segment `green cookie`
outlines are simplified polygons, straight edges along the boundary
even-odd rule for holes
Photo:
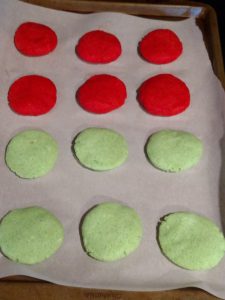
[[[157,168],[164,171],[171,172],[177,172],[188,169],[197,164],[200,159],[202,155],[203,149],[202,143],[197,137],[190,133],[182,131],[168,130],[163,130],[153,134],[149,139],[147,143],[146,148],[147,155],[151,163]]]
[[[128,255],[132,252],[139,246],[142,236],[142,226],[140,218],[132,208],[117,203],[109,202],[105,202],[94,207],[85,217],[81,227],[81,230],[84,247],[88,254],[95,259],[102,261],[114,261],[122,258]]]
[[[10,170],[14,172],[17,175],[22,178],[30,179],[40,177],[48,173],[54,166],[56,162],[58,154],[58,146],[55,140],[47,133],[43,131],[37,130],[27,130],[17,134],[17,135],[12,138],[7,147],[5,157],[6,163]]]
[[[123,136],[113,130],[101,128],[88,128],[81,132],[76,138],[73,146],[75,154],[78,159],[82,165],[92,170],[99,171],[103,171],[113,169],[119,166],[124,163],[128,156],[128,146],[126,141]]]
[[[191,270],[206,270],[215,267],[223,257],[225,252],[225,241],[223,235],[218,228],[213,222],[206,218],[193,213],[183,212],[177,212],[165,217],[159,227],[159,243],[163,253],[175,264],[183,268]]]
[[[56,217],[45,209],[38,207],[29,207],[27,208],[17,209],[10,212],[3,218],[0,227],[0,247],[3,254],[13,261],[26,264],[33,264],[38,263],[48,258],[55,253],[57,249],[61,246],[64,236],[64,231],[62,225]]]

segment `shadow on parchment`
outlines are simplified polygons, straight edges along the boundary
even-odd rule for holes
[[[224,235],[225,233],[225,135],[224,135],[220,142],[221,151],[222,163],[220,173],[219,192],[219,202],[220,212],[221,222]]]

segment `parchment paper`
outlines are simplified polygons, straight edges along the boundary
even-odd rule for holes
[[[223,157],[224,123],[224,105],[225,95],[220,83],[213,73],[210,61],[200,32],[193,19],[176,22],[168,22],[145,19],[117,13],[100,13],[84,15],[56,11],[10,0],[1,0],[0,5],[0,182],[0,218],[10,210],[25,206],[39,205],[52,211],[63,223],[65,230],[65,240],[63,245],[54,256],[42,263],[31,266],[22,265],[11,262],[6,257],[0,256],[0,276],[23,274],[65,285],[98,288],[130,290],[163,290],[191,286],[199,287],[225,299],[225,257],[217,267],[209,271],[197,272],[184,270],[174,265],[162,255],[156,241],[156,227],[160,218],[166,214],[177,211],[192,211],[210,218],[221,228],[224,217],[224,161]],[[110,200],[115,200],[133,207],[140,215],[143,221],[144,235],[140,247],[132,254],[126,258],[116,262],[106,263],[95,261],[84,252],[80,243],[79,224],[84,213],[95,204]],[[22,180],[9,171],[4,162],[5,148],[11,137],[22,130],[32,128],[42,129],[53,135],[58,142],[60,149],[59,158],[53,171],[44,177],[33,180]],[[154,132],[166,128],[190,131],[202,139],[204,146],[204,154],[199,164],[190,170],[176,174],[164,173],[152,167],[148,162],[144,154],[144,146],[148,137]],[[81,167],[71,153],[71,143],[76,134],[85,128],[91,126],[111,128],[120,132],[126,137],[129,145],[129,159],[123,166],[108,172],[94,172]],[[191,91],[191,107],[180,115],[168,118],[152,116],[143,111],[136,100],[136,90],[145,79],[160,73],[172,73],[185,81]],[[8,88],[16,78],[28,74],[40,74],[53,80],[57,87],[58,93],[57,105],[49,114],[37,117],[24,117],[13,113],[8,106],[7,99]],[[105,73],[117,76],[126,83],[128,94],[126,104],[121,108],[109,114],[101,115],[90,114],[81,109],[75,101],[75,91],[90,75]],[[153,65],[142,60],[137,53],[137,44],[144,35],[150,31],[159,28],[169,28],[175,31],[183,42],[184,50],[183,55],[175,62],[165,65]],[[100,29],[111,32],[119,38],[122,44],[123,54],[117,61],[104,65],[94,65],[83,62],[75,54],[75,46],[80,36],[92,29]],[[58,45],[55,51],[47,56],[31,58],[21,55],[14,46],[13,39],[14,33],[18,26],[25,21],[41,22],[51,27],[58,35]]]

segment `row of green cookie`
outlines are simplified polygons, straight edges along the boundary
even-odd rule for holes
[[[58,147],[57,143],[48,133],[38,130],[26,130],[18,134],[11,139],[6,149],[5,160],[9,169],[22,178],[36,178],[47,174],[55,165],[58,155]],[[111,170],[121,165],[127,160],[128,154],[128,144],[122,135],[112,130],[104,128],[87,128],[77,135],[73,143],[73,149],[75,156],[83,166],[91,170],[100,171]],[[151,135],[146,144],[146,153],[150,161],[155,167],[164,171],[172,172],[176,172],[187,169],[195,165],[201,157],[203,149],[202,142],[192,134],[184,131],[162,130]]]
[[[223,235],[215,224],[205,217],[193,213],[185,212],[176,212],[165,217],[159,223],[157,227],[157,238],[161,251],[170,261],[183,268],[191,270],[205,270],[210,269],[217,265],[223,257],[225,252],[225,240]],[[82,245],[87,254],[98,261],[109,262],[115,261],[126,257],[138,248],[142,240],[143,234],[143,229],[141,219],[135,210],[125,205],[114,202],[104,202],[99,204],[86,213],[82,219],[81,224],[81,235]],[[36,206],[18,209],[9,212],[2,220],[0,226],[0,247],[3,254],[13,261],[25,264],[33,264],[41,262],[53,255],[60,247],[63,243],[64,237],[64,229],[60,221],[51,213],[45,209]]]

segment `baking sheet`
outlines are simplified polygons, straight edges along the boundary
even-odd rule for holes
[[[98,13],[85,15],[56,11],[10,0],[1,0],[0,5],[0,176],[0,216],[15,208],[35,205],[39,205],[52,211],[63,223],[65,230],[65,240],[63,245],[54,256],[42,263],[32,266],[16,264],[0,255],[0,277],[18,274],[27,275],[65,285],[98,288],[130,290],[163,290],[191,286],[200,287],[217,296],[225,298],[224,274],[225,268],[225,257],[217,267],[209,271],[197,272],[184,270],[170,263],[161,253],[156,240],[156,227],[159,220],[163,215],[177,211],[192,211],[210,218],[222,229],[225,212],[224,197],[224,165],[223,161],[224,127],[224,105],[225,95],[220,83],[213,72],[201,33],[193,18],[177,22],[170,22],[145,19],[118,13]],[[98,262],[86,255],[81,246],[79,232],[79,223],[84,213],[96,203],[113,200],[129,205],[137,210],[143,221],[144,233],[141,245],[134,253],[119,261],[110,263]],[[59,158],[53,171],[44,177],[33,180],[21,180],[5,167],[4,156],[5,148],[10,138],[20,131],[31,128],[43,129],[53,135],[58,142],[60,149]],[[144,154],[144,146],[149,135],[158,130],[166,128],[190,131],[202,139],[204,146],[203,158],[196,167],[178,174],[168,174],[153,168],[148,162]],[[120,132],[126,137],[129,145],[129,157],[127,162],[119,168],[106,172],[94,172],[81,167],[74,158],[70,149],[72,141],[79,131],[91,126],[111,128]],[[180,115],[167,118],[152,116],[143,111],[136,100],[136,90],[145,79],[160,73],[171,73],[185,81],[191,92],[191,107]],[[19,77],[28,74],[38,74],[48,77],[56,84],[58,92],[57,105],[49,114],[37,117],[26,117],[17,115],[10,110],[7,103],[7,91],[12,82]],[[112,74],[123,80],[127,87],[128,97],[125,106],[111,113],[104,115],[93,115],[82,110],[75,101],[75,91],[91,75],[102,73]],[[106,65],[92,65],[79,60],[75,54],[75,46],[80,36],[92,29],[99,29],[111,32],[119,38],[122,44],[123,54],[117,61]],[[155,65],[147,63],[137,55],[137,44],[144,35],[150,31],[159,28],[168,28],[175,31],[183,42],[184,51],[182,56],[175,62],[165,65]],[[21,55],[15,48],[13,42],[14,32],[19,25],[27,21],[41,22],[54,29],[58,37],[58,47],[50,55],[32,58]]]

